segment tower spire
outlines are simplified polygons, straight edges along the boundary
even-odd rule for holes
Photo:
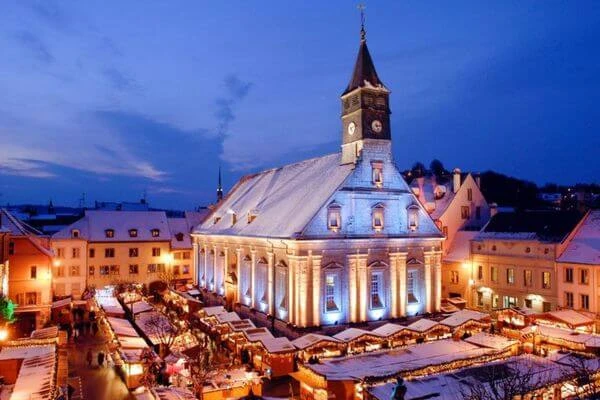
[[[217,203],[221,202],[221,201],[223,197],[222,180],[221,171],[221,166],[219,165],[218,173],[218,177],[217,196]]]
[[[365,15],[364,11],[366,7],[365,5],[361,3],[356,7],[360,10],[361,28],[360,33],[361,41],[365,41],[366,39],[365,20]]]

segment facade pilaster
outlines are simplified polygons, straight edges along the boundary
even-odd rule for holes
[[[213,257],[213,262],[211,267],[213,271],[212,280],[213,281],[211,289],[213,293],[217,293],[217,268],[219,256],[218,249],[216,245],[212,247],[214,252]]]
[[[193,283],[194,285],[198,285],[199,277],[199,255],[200,257],[198,242],[196,238],[193,238],[192,249],[192,253],[193,261],[192,259],[193,271]]]
[[[250,304],[252,308],[256,308],[255,290],[256,286],[255,278],[256,276],[256,250],[252,249],[254,250],[251,250],[251,259],[250,288],[251,300]]]
[[[359,296],[360,300],[359,304],[359,321],[367,321],[368,297],[368,284],[369,280],[367,278],[367,255],[361,255],[357,260],[358,265],[357,267],[357,271],[359,287]]]
[[[236,303],[241,303],[242,297],[242,281],[241,283],[242,275],[242,249],[237,247],[236,252],[236,258],[237,262],[236,265],[237,281],[236,296],[237,298],[235,299]]]
[[[357,273],[357,261],[355,257],[348,254],[346,263],[348,270],[348,302],[349,306],[348,315],[348,320],[351,322],[357,322],[358,318],[358,296]]]
[[[434,253],[426,251],[424,253],[424,273],[425,295],[425,311],[428,313],[432,312],[433,300],[433,286],[434,280],[432,274],[433,263]]]
[[[320,326],[321,308],[321,294],[322,290],[321,283],[321,268],[322,256],[312,254],[310,259],[312,272],[312,321],[314,326]]]
[[[222,288],[220,286],[219,290],[220,290],[222,295],[225,296],[226,294],[226,284],[229,272],[229,266],[228,262],[229,258],[229,248],[224,246],[223,250],[224,254],[223,265]]]

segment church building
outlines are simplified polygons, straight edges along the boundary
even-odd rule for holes
[[[341,96],[341,152],[303,161],[243,177],[217,205],[210,216],[193,232],[198,285],[224,298],[229,306],[237,305],[298,327],[327,325],[387,319],[439,310],[441,299],[441,252],[442,234],[402,177],[393,160],[389,100],[390,92],[378,77],[368,49],[363,27],[358,54],[351,79]]]

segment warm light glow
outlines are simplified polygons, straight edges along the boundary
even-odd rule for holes
[[[163,259],[162,257],[164,263],[169,264],[171,264],[173,262],[174,258],[172,253],[166,253],[165,255],[164,253]]]
[[[531,327],[531,331],[534,333],[536,333],[538,329],[538,326],[536,325],[532,325]]]
[[[469,262],[463,262],[462,266],[466,269],[471,267],[471,263]]]
[[[7,339],[8,337],[8,330],[4,328],[1,328],[0,331],[0,341],[3,341]]]
[[[470,278],[468,282],[471,287],[474,283],[474,279]]]
[[[55,259],[53,262],[53,264],[56,268],[57,267],[61,265],[61,261],[59,259]]]
[[[132,376],[133,375],[139,375],[143,374],[143,366],[140,364],[129,364],[129,371],[128,375]]]

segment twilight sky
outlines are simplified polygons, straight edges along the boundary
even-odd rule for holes
[[[104,1],[66,2],[4,1],[0,17],[0,203],[47,202],[76,205],[83,191],[89,200],[138,200],[145,190],[151,205],[187,209],[214,201],[218,164],[222,163],[226,191],[243,174],[337,151],[341,140],[339,96],[349,80],[358,47],[360,26],[355,1],[310,1],[118,2]],[[465,1],[449,2],[409,1],[367,1],[367,40],[380,77],[391,91],[392,131],[396,163],[401,168],[438,158],[449,168],[479,171],[490,169],[541,183],[600,182],[600,1],[574,1]]]

